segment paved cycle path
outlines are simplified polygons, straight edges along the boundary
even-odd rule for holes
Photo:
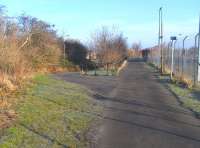
[[[118,77],[85,77],[75,74],[67,75],[69,74],[58,75],[63,79],[85,85],[86,86],[96,92],[95,97],[104,103],[104,110],[102,122],[98,126],[91,143],[91,148],[200,148],[200,120],[195,117],[192,112],[180,106],[180,105],[176,98],[164,85],[160,83],[156,77],[157,73],[151,70],[144,62],[137,60],[128,61],[128,66],[124,69]]]

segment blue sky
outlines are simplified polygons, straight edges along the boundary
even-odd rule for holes
[[[120,31],[122,31],[125,37],[128,37],[128,43],[137,42],[141,41],[143,47],[153,46],[157,43],[158,21],[158,10],[160,6],[163,6],[164,20],[164,25],[165,41],[169,40],[169,36],[172,35],[182,34],[185,35],[194,35],[198,30],[198,16],[200,13],[200,0],[1,0],[0,4],[6,5],[7,9],[7,14],[11,16],[19,15],[24,12],[29,15],[33,16],[48,22],[52,24],[55,24],[59,34],[65,33],[70,35],[70,37],[86,42],[90,39],[92,33],[96,30],[103,26],[107,26],[110,27],[115,26]]]

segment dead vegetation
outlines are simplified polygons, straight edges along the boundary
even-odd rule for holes
[[[18,17],[12,18],[8,17],[3,11],[4,7],[1,7],[0,20],[0,85],[1,91],[11,90],[15,90],[18,85],[20,80],[30,76],[33,72],[42,70],[42,69],[50,64],[58,64],[60,59],[61,51],[59,44],[59,39],[56,34],[56,31],[54,30],[54,26],[47,23],[36,18],[24,15],[24,14]]]
[[[15,100],[12,99],[11,94],[22,87],[23,81],[32,77],[35,73],[40,72],[45,72],[49,71],[52,72],[61,71],[64,69],[59,66],[50,66],[53,65],[59,65],[61,56],[62,49],[61,42],[62,44],[62,39],[58,37],[53,25],[51,25],[43,21],[33,17],[23,14],[18,17],[11,17],[7,16],[4,12],[5,7],[0,5],[0,128],[4,128],[9,127],[11,123],[15,120],[16,116],[15,112],[11,106],[15,105]]]
[[[90,49],[95,52],[95,57],[96,57],[95,61],[99,68],[103,67],[102,68],[106,69],[108,75],[109,72],[108,71],[112,71],[113,72],[120,67],[124,60],[125,59],[126,59],[128,55],[127,48],[127,38],[124,37],[122,33],[118,32],[119,31],[114,28],[110,29],[106,27],[102,27],[102,29],[98,31],[97,31],[93,34],[92,39],[90,46]]]

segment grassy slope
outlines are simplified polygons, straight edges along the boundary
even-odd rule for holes
[[[89,124],[95,117],[88,112],[94,112],[97,108],[91,100],[87,93],[87,90],[81,87],[74,84],[68,83],[46,76],[41,75],[34,78],[33,85],[17,95],[20,99],[20,100],[16,108],[18,119],[17,117],[16,123],[5,131],[4,136],[0,138],[0,148],[9,148],[22,147],[31,148],[56,147],[85,147],[87,143],[84,138],[84,133],[89,129]]]

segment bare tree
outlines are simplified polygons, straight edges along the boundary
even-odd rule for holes
[[[116,32],[112,30],[110,31],[107,27],[103,27],[101,30],[96,32],[92,38],[92,47],[93,47],[95,51],[96,49],[97,57],[100,63],[105,63],[105,64],[117,62],[122,59],[127,55],[127,47],[126,38],[123,37],[123,34]]]
[[[142,47],[141,48],[141,44],[139,41],[138,43],[136,42],[132,44],[131,50],[130,53],[131,51],[131,56],[136,57],[137,57],[141,56],[141,52],[140,51]]]
[[[136,43],[136,42],[132,44],[132,48],[133,50],[137,50],[137,51],[141,49],[141,43],[140,42]]]
[[[52,62],[58,62],[60,53],[59,44],[59,39],[58,39],[55,31],[54,30],[53,25],[50,25],[43,21],[36,19],[38,18],[33,18],[29,16],[25,16],[24,14],[18,18],[21,32],[21,37],[20,44],[19,48],[23,50],[25,55],[31,60],[32,59],[34,66],[41,65],[39,66]]]
[[[14,81],[19,78],[24,76],[29,72],[37,70],[41,67],[44,67],[50,64],[58,63],[60,60],[61,51],[59,48],[58,38],[54,29],[53,26],[45,22],[29,16],[21,15],[18,19],[6,16],[5,14],[0,13],[0,76],[5,75],[10,81]],[[1,7],[0,5],[0,12],[2,12]],[[1,80],[0,83],[1,86]]]

